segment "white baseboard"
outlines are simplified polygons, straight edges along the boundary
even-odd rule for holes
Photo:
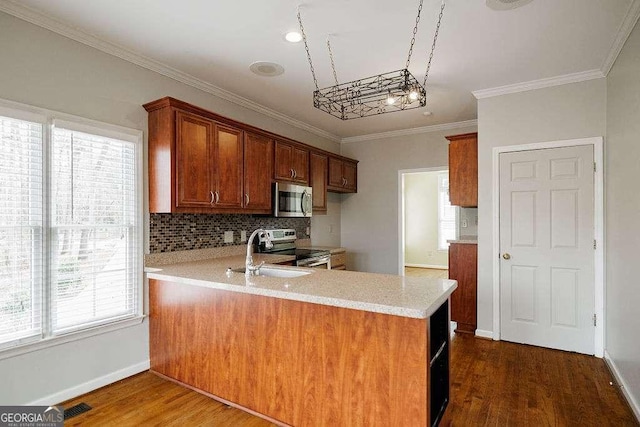
[[[636,418],[640,423],[640,405],[635,399],[629,392],[629,388],[625,380],[621,376],[619,370],[607,351],[605,349],[604,354],[604,359],[610,370],[613,374],[614,378],[618,385],[623,395],[629,404]]]
[[[447,270],[449,266],[440,265],[420,264],[415,264],[405,263],[405,267],[423,268],[434,269]]]
[[[91,380],[35,400],[24,405],[32,406],[48,406],[57,404],[97,389],[136,374],[150,369],[150,360],[142,362]]]
[[[476,329],[475,334],[475,336],[483,338],[492,339],[493,339],[493,332],[491,331]]]

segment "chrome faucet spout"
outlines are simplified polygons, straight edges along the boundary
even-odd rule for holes
[[[259,228],[254,231],[250,236],[247,243],[247,251],[245,265],[245,275],[249,276],[258,275],[260,268],[264,265],[264,261],[258,265],[254,265],[252,256],[253,250],[253,242],[254,238],[258,235],[264,236],[265,240],[265,248],[272,248],[273,246],[268,233],[263,229]]]

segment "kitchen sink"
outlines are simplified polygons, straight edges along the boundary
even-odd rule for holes
[[[261,267],[258,276],[289,278],[298,277],[310,274],[311,272],[296,270],[283,269],[279,268],[267,267]],[[241,273],[245,273],[246,269],[244,267],[231,270],[234,272]]]

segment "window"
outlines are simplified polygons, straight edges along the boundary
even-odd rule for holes
[[[78,120],[52,120],[45,117],[31,122],[19,119],[20,114],[4,114],[7,110],[0,111],[0,347],[11,347],[30,341],[36,341],[140,316],[142,280],[140,225],[140,134],[136,131],[129,131],[105,125],[87,125]]]
[[[456,228],[457,212],[455,207],[450,204],[449,195],[449,179],[448,174],[438,174],[438,250],[448,250],[449,246],[448,240],[454,240],[456,237]]]

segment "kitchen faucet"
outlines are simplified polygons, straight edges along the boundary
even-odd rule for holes
[[[265,238],[265,247],[270,250],[273,246],[273,243],[272,243],[268,233],[263,229],[259,228],[254,231],[250,236],[247,243],[247,252],[245,264],[245,276],[254,276],[259,274],[259,269],[263,266],[265,262],[263,261],[257,266],[253,264],[252,251],[253,253],[253,240],[258,234],[262,233]]]

